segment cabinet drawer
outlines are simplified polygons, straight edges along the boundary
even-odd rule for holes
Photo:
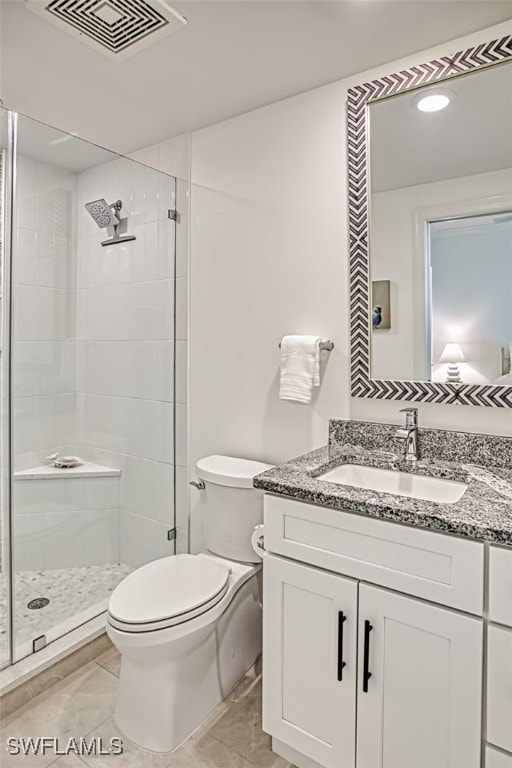
[[[487,740],[498,747],[512,752],[512,630],[494,626],[489,626],[488,631],[487,658]]]
[[[265,547],[268,551],[335,572],[381,585],[438,603],[452,606],[480,616],[483,610],[483,544],[360,515],[284,498],[265,495]]]
[[[485,768],[512,768],[512,754],[508,755],[493,748],[486,745],[485,754]]]
[[[497,622],[512,627],[512,550],[492,546],[490,547],[489,570],[489,620]]]

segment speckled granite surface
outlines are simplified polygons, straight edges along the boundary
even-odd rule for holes
[[[358,422],[331,421],[329,433],[329,444],[259,475],[254,479],[254,486],[269,492],[317,504],[466,537],[512,546],[512,438],[432,430],[420,430],[419,441],[421,459],[415,463],[404,462],[402,444],[394,438],[397,425],[381,425]],[[443,504],[343,485],[317,479],[318,475],[344,463],[358,464],[462,481],[469,486],[458,503]]]
[[[512,438],[472,433],[432,429],[425,429],[420,427],[418,444],[420,458],[456,462],[471,462],[482,466],[508,468],[512,469]],[[346,420],[331,420],[329,426],[329,445],[349,443],[373,450],[396,451],[399,456],[403,449],[403,443],[394,437],[398,425]]]

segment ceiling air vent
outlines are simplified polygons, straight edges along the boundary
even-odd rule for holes
[[[187,24],[187,20],[168,5],[165,0],[26,0],[27,8],[72,35],[79,38],[90,46],[113,59],[120,60],[136,53]]]

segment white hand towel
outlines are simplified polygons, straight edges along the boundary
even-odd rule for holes
[[[289,335],[282,338],[281,345],[280,388],[279,395],[280,399],[304,403],[310,403],[312,395],[312,387],[320,385],[320,338],[315,336],[308,336]]]

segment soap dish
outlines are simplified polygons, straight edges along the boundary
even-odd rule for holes
[[[53,460],[53,465],[57,468],[65,469],[68,468],[72,468],[81,465],[82,461],[80,457],[72,456],[61,456]]]

